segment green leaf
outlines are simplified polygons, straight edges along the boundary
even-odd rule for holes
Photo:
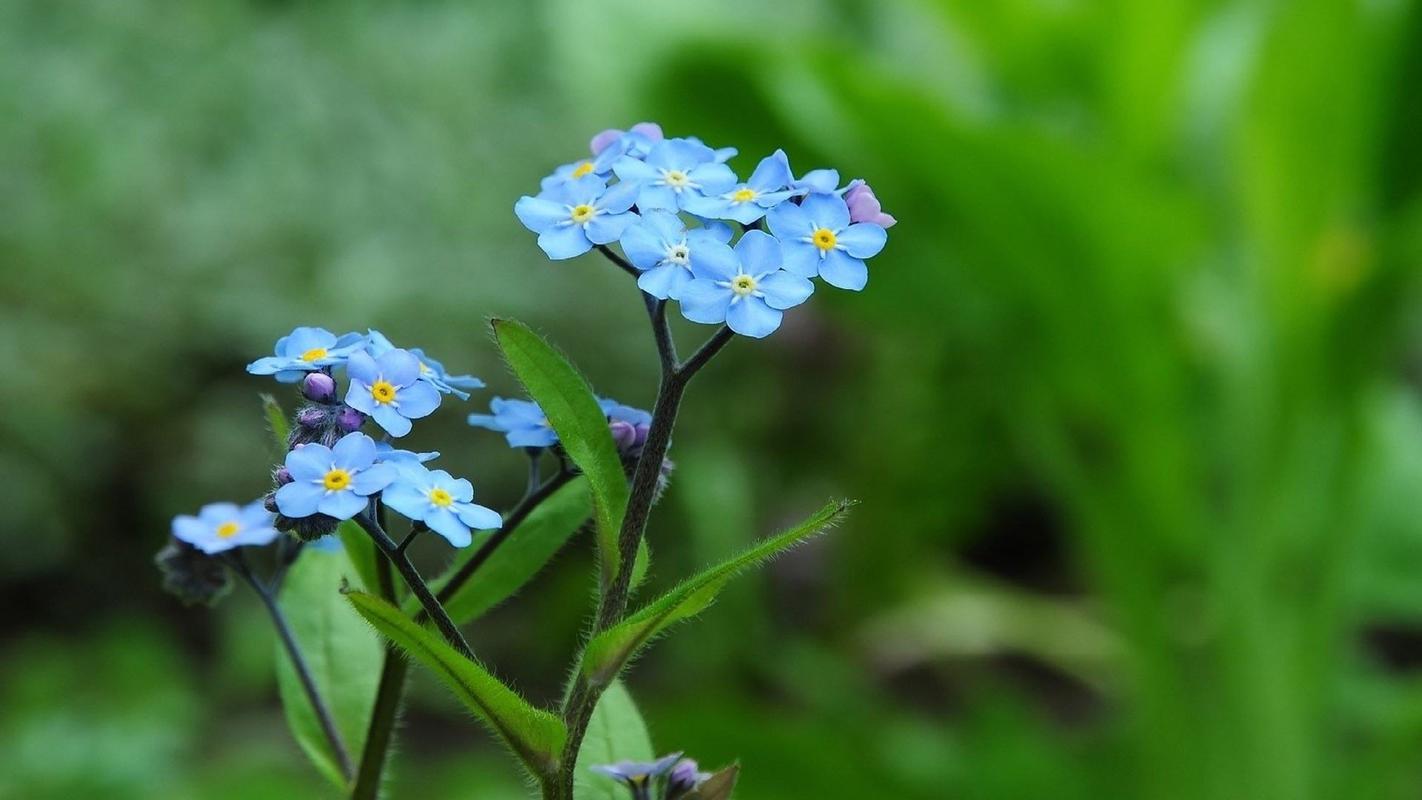
[[[562,721],[552,714],[534,707],[476,662],[461,655],[436,634],[414,622],[396,607],[373,595],[352,590],[346,596],[356,610],[381,633],[435,673],[524,763],[536,778],[546,778],[554,774],[566,737],[566,731]]]
[[[731,796],[738,778],[740,766],[734,763],[716,772],[693,791],[685,796],[685,800],[728,800]]]
[[[380,592],[377,562],[378,557],[373,540],[352,520],[346,520],[339,523],[337,534],[341,541],[358,578],[359,588],[372,592]]]
[[[477,576],[467,581],[444,605],[451,618],[460,625],[474,620],[516,592],[536,575],[588,518],[590,498],[586,481],[577,479],[562,487],[540,503],[479,568]],[[465,549],[447,572],[430,585],[438,593],[448,581],[477,551],[477,546]],[[417,613],[420,606],[412,596],[404,603],[407,614]]]
[[[384,651],[381,641],[344,600],[340,592],[341,582],[353,572],[345,552],[319,550],[306,546],[284,579],[279,602],[297,640],[314,681],[331,714],[352,760],[358,759],[364,741]],[[276,657],[279,692],[293,736],[321,773],[343,788],[347,783],[287,654],[278,641]]]
[[[566,359],[526,326],[515,321],[497,319],[492,322],[496,338],[507,361],[532,398],[544,412],[569,457],[585,475],[591,489],[604,582],[610,582],[620,568],[617,541],[628,498],[627,481],[603,411],[599,407],[589,384]]]
[[[589,768],[594,765],[612,763],[623,760],[652,761],[656,756],[645,724],[632,698],[621,681],[613,681],[600,698],[589,721],[585,737],[580,746],[574,779],[574,800],[625,800],[625,788],[615,779],[593,772]]]
[[[274,439],[278,453],[285,454],[288,448],[289,423],[284,411],[274,397],[268,393],[260,395],[268,427]]]
[[[711,604],[724,585],[741,572],[772,557],[839,522],[852,504],[849,500],[829,503],[802,523],[780,534],[762,541],[741,554],[684,581],[673,589],[591,640],[583,653],[581,673],[594,686],[607,685],[644,644],[671,625],[695,615]]]

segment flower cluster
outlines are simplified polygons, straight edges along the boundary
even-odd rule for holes
[[[551,259],[562,260],[617,243],[638,275],[638,287],[656,299],[678,301],[686,318],[699,323],[722,324],[741,335],[762,338],[780,327],[784,311],[806,302],[813,292],[816,277],[837,288],[859,291],[868,283],[866,260],[881,252],[895,218],[884,213],[870,186],[857,179],[840,188],[838,171],[817,168],[796,179],[782,149],[761,160],[746,180],[740,180],[726,162],[737,153],[733,148],[713,149],[694,137],[666,138],[658,124],[642,123],[627,131],[601,131],[590,143],[591,156],[559,167],[542,181],[539,195],[522,197],[514,207],[519,220],[538,236],[538,244]],[[740,238],[727,222],[738,223]]]

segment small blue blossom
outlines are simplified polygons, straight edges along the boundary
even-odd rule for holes
[[[386,488],[398,477],[398,468],[393,464],[376,462],[377,450],[374,440],[363,433],[355,432],[342,437],[331,449],[319,444],[307,444],[288,452],[284,465],[293,480],[277,489],[274,499],[281,514],[294,519],[304,518],[319,513],[338,519],[350,519],[366,508],[370,496]]]
[[[554,172],[540,181],[540,189],[546,191],[590,175],[606,180],[612,176],[614,163],[625,154],[625,150],[617,145],[606,148],[596,155],[556,167]]]
[[[378,441],[376,445],[377,453],[377,461],[399,465],[410,464],[420,464],[437,459],[441,455],[438,451],[416,452],[396,448],[388,442]]]
[[[630,130],[608,129],[600,132],[590,139],[589,150],[595,156],[600,156],[611,149],[617,156],[626,155],[636,158],[645,158],[653,146],[664,139],[664,132],[659,124],[650,122],[642,122],[634,125]]]
[[[656,209],[644,212],[640,222],[628,228],[622,236],[621,245],[630,262],[643,272],[638,278],[637,284],[644,292],[661,299],[679,299],[682,290],[692,282],[694,265],[701,261],[720,261],[726,265],[734,265],[735,256],[728,243],[732,231],[725,224],[715,223],[711,226],[689,230],[677,215],[665,210]]]
[[[275,375],[277,380],[284,383],[299,382],[305,373],[323,370],[344,363],[350,354],[362,349],[366,338],[356,333],[349,333],[339,337],[320,327],[298,327],[275,343],[275,355],[258,359],[247,366],[247,372],[257,375]]]
[[[549,447],[557,442],[558,438],[540,407],[532,401],[494,397],[490,405],[492,414],[470,414],[467,419],[469,425],[505,433],[509,446],[517,448],[526,447]]]
[[[486,386],[483,381],[471,375],[449,375],[442,363],[425,354],[421,348],[411,348],[407,351],[420,362],[420,379],[429,383],[442,393],[451,394],[462,400],[469,400],[469,393],[463,389],[477,389]],[[385,335],[371,328],[367,335],[368,343],[366,349],[371,356],[377,358],[396,348]]]
[[[763,217],[767,210],[796,195],[803,194],[804,189],[787,189],[793,179],[786,156],[781,149],[760,162],[748,181],[743,183],[688,198],[684,206],[685,210],[702,217],[733,220],[748,225]]]
[[[280,535],[273,525],[274,515],[259,501],[243,506],[232,503],[216,503],[205,505],[196,516],[180,515],[172,520],[171,532],[174,537],[210,555],[241,546],[266,545]]]
[[[610,398],[598,398],[598,405],[610,421],[618,421],[627,423],[634,426],[649,426],[652,420],[652,414],[648,411],[625,405]]]
[[[651,797],[648,793],[650,785],[669,772],[683,755],[679,752],[661,758],[653,762],[643,762],[623,761],[612,764],[590,766],[591,771],[619,780],[633,791],[633,797],[638,799]]]
[[[687,208],[687,204],[704,193],[712,194],[726,191],[736,182],[735,174],[724,164],[716,161],[714,151],[702,144],[682,139],[669,139],[656,144],[644,160],[625,157],[615,163],[613,169],[622,181],[638,186],[637,205],[640,211],[656,208],[675,210]]]
[[[350,382],[345,399],[346,404],[372,417],[378,425],[391,435],[398,437],[406,435],[412,428],[411,420],[429,416],[440,404],[440,394],[433,385],[420,379],[420,361],[406,350],[394,349],[384,353],[377,359],[362,351],[352,354],[346,364]]]
[[[501,516],[492,509],[473,503],[474,489],[468,480],[454,478],[444,470],[430,470],[421,465],[406,463],[399,468],[399,477],[381,494],[384,504],[412,520],[421,521],[456,547],[467,547],[472,541],[472,529],[481,530],[499,529],[503,524]]]
[[[637,196],[638,188],[635,184],[619,183],[609,187],[601,178],[589,175],[555,187],[534,197],[524,196],[516,203],[515,214],[528,229],[539,234],[538,243],[550,259],[559,260],[570,258],[586,253],[595,245],[603,245],[616,241],[637,216],[629,211]]]
[[[867,282],[867,268],[863,260],[879,253],[885,245],[887,235],[883,227],[869,222],[851,223],[851,214],[845,200],[832,194],[810,194],[799,204],[785,203],[771,211],[767,219],[770,229],[780,240],[785,260],[785,269],[802,277],[819,276],[832,286],[857,291],[863,289]]]
[[[724,322],[736,333],[755,338],[764,337],[779,328],[784,310],[803,303],[813,292],[813,283],[782,268],[783,260],[780,242],[764,232],[753,230],[744,233],[734,248],[737,259],[733,269],[719,263],[709,266],[701,264],[695,272],[695,279],[684,291],[680,300],[683,316],[695,322],[714,324]]]

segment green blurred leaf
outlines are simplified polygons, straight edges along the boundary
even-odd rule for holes
[[[574,779],[574,800],[625,800],[625,788],[614,779],[589,770],[592,765],[608,764],[623,760],[650,761],[656,757],[645,723],[626,687],[619,681],[614,681],[601,697],[590,719],[585,737],[579,748],[578,761]]]
[[[695,615],[711,604],[721,589],[736,575],[827,529],[841,520],[853,502],[833,501],[798,525],[776,536],[766,539],[733,558],[686,580],[670,591],[642,608],[617,625],[595,636],[589,643],[583,655],[581,669],[583,677],[594,685],[607,685],[645,643],[671,625]]]
[[[379,640],[343,600],[339,586],[353,571],[344,551],[324,551],[307,546],[285,578],[279,601],[306,660],[313,679],[329,708],[351,758],[358,758],[365,736],[384,649]],[[322,774],[343,788],[346,782],[298,678],[280,642],[276,652],[278,689],[293,736]]]
[[[617,541],[628,496],[627,481],[603,411],[599,407],[588,382],[555,350],[541,337],[519,322],[497,319],[492,322],[500,348],[517,377],[544,412],[568,455],[585,475],[591,488],[604,581],[610,581],[619,569]]]
[[[377,571],[377,555],[374,543],[366,533],[351,519],[340,522],[337,533],[359,580],[360,588],[373,592],[378,592],[380,587]]]
[[[352,590],[347,597],[356,610],[380,632],[432,671],[482,720],[493,730],[536,777],[547,777],[554,770],[566,738],[565,726],[557,717],[532,705],[473,660],[465,658],[430,631],[416,624],[396,607],[373,595]]]
[[[263,393],[260,396],[267,425],[274,439],[278,453],[285,454],[288,448],[289,423],[284,411],[273,395]]]
[[[516,592],[536,575],[588,518],[590,500],[586,481],[578,479],[561,488],[539,504],[480,567],[476,578],[468,581],[445,603],[446,610],[455,622],[461,624],[474,620]],[[448,571],[430,586],[437,593],[455,572],[472,558],[478,548],[466,548]],[[419,611],[418,602],[412,596],[404,604],[409,615]]]
[[[739,764],[732,764],[716,772],[696,789],[686,796],[686,800],[729,800],[738,779],[740,768]]]

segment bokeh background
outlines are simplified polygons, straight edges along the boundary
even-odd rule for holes
[[[842,494],[864,500],[847,526],[736,586],[713,610],[657,647],[629,677],[660,749],[745,765],[740,798],[1211,798],[1422,798],[1422,320],[1417,302],[1422,225],[1422,10],[1408,0],[996,0],[835,0],[368,2],[14,0],[0,4],[0,620],[0,797],[279,798],[330,794],[290,741],[274,691],[271,634],[253,597],[238,591],[216,610],[186,609],[160,592],[152,560],[173,514],[264,492],[271,455],[256,396],[272,386],[241,369],[294,324],[381,331],[489,380],[470,411],[515,388],[486,334],[486,315],[517,316],[552,336],[609,396],[645,407],[655,391],[654,357],[640,303],[623,275],[595,257],[549,264],[511,213],[514,200],[601,129],[647,120],[741,150],[738,171],[779,145],[799,171],[823,165],[868,178],[899,222],[862,295],[823,288],[768,341],[736,343],[693,385],[673,451],[680,469],[652,524],[658,584],[706,563]],[[591,542],[579,539],[518,597],[470,630],[477,651],[535,699],[555,696],[588,603]],[[520,778],[487,737],[426,675],[414,687],[389,796],[520,798]],[[411,436],[504,507],[522,491],[522,462],[496,435],[468,429],[456,403]],[[449,553],[424,541],[416,557],[434,569]],[[684,348],[709,328],[679,326]]]

